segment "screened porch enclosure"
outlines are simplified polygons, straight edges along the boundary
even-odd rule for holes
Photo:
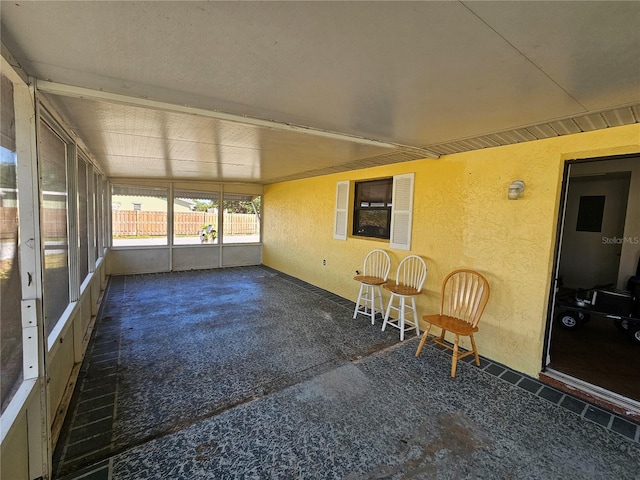
[[[640,55],[640,2],[237,2],[215,1],[35,2],[2,0],[0,70],[0,478],[14,480],[53,479],[67,472],[81,479],[108,480],[244,478],[351,478],[443,476],[516,477],[634,477],[640,457],[640,404],[594,402],[540,380],[547,366],[555,234],[560,227],[564,163],[615,156],[637,159],[640,151]],[[470,268],[486,274],[493,291],[477,341],[483,365],[461,364],[454,385],[446,371],[449,358],[433,347],[417,359],[411,338],[389,344],[394,332],[351,318],[358,289],[353,278],[367,252],[378,247],[390,253],[393,273],[404,257],[416,254],[428,264],[428,275],[416,306],[418,318],[435,311],[440,280],[454,268]],[[620,255],[620,275],[637,262],[640,245],[624,245]],[[527,184],[523,197],[509,200],[509,184],[519,180]],[[632,174],[629,195],[640,191],[640,175]],[[640,218],[639,202],[629,202],[629,218]],[[64,423],[83,420],[63,433]]]

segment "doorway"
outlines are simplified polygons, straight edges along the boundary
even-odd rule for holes
[[[557,257],[550,314],[548,343],[545,361],[545,374],[558,374],[556,378],[591,395],[640,413],[640,347],[615,319],[600,313],[603,308],[596,308],[596,298],[600,293],[599,307],[605,295],[615,299],[604,309],[609,313],[618,314],[622,311],[611,312],[606,309],[633,309],[633,297],[625,293],[628,279],[635,274],[640,253],[640,156],[569,163],[565,173],[564,207],[561,212],[557,249]]]
[[[597,285],[608,285],[617,286],[622,243],[616,240],[624,237],[624,229],[631,172],[614,172],[600,175],[572,175],[569,180],[559,273],[563,286],[573,288],[590,288]]]

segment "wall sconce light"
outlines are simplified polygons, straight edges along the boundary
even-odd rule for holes
[[[524,189],[526,184],[521,180],[516,180],[509,185],[508,199],[515,200],[523,196]]]

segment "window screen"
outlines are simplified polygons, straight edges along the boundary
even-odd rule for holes
[[[132,186],[121,186],[117,185],[112,187],[112,236],[113,246],[134,246],[167,245],[167,189]]]
[[[176,189],[174,193],[173,205],[174,227],[174,244],[216,244],[218,240],[218,222],[219,194],[215,192],[205,192]]]
[[[225,193],[223,197],[223,243],[249,243],[260,242],[261,195]]]
[[[40,150],[39,157],[41,180],[41,224],[44,249],[44,305],[45,321],[47,334],[51,333],[69,303],[69,270],[68,257],[67,198],[68,190],[66,176],[67,145],[49,126],[46,122],[42,121],[39,130],[40,135],[39,142]]]

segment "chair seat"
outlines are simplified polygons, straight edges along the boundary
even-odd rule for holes
[[[419,295],[422,291],[413,287],[404,285],[388,284],[384,284],[383,288],[395,294],[405,296]]]
[[[369,285],[381,285],[385,283],[387,281],[384,279],[379,277],[373,276],[359,275],[361,276],[355,276],[354,279],[355,280],[362,283]]]
[[[423,320],[428,323],[442,328],[455,334],[467,336],[478,331],[478,327],[473,327],[471,324],[457,318],[445,315],[440,315],[437,314],[433,315],[424,315]]]

